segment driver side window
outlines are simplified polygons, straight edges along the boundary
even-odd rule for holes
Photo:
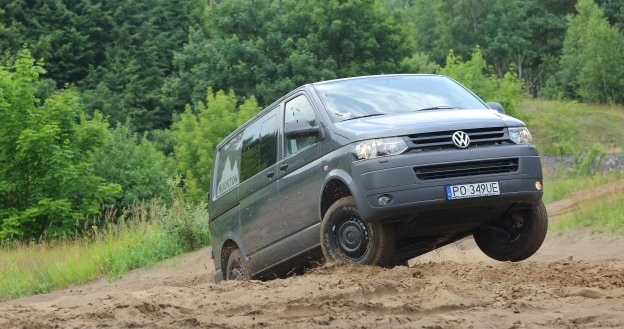
[[[315,113],[311,104],[304,95],[300,95],[288,101],[285,106],[285,110],[284,123],[300,121],[308,122],[312,126],[316,126],[317,124]],[[304,148],[317,142],[318,136],[307,136],[293,139],[285,139],[286,155],[288,156],[293,154]]]

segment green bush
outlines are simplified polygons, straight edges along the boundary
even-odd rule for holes
[[[509,72],[504,75],[503,79],[499,79],[493,74],[483,58],[480,48],[476,48],[470,60],[462,61],[462,57],[454,55],[453,51],[450,51],[446,60],[446,66],[439,68],[439,73],[451,77],[464,85],[480,97],[487,102],[491,101],[500,103],[508,114],[519,118],[520,114],[516,110],[516,103],[523,94],[522,87],[522,82],[517,79],[513,72]]]
[[[0,134],[0,239],[15,238],[36,238],[69,235],[74,234],[78,228],[76,222],[88,216],[98,214],[102,203],[109,202],[122,191],[118,184],[107,182],[94,171],[93,154],[103,143],[108,132],[108,127],[102,116],[96,113],[92,119],[86,117],[77,93],[71,90],[56,91],[45,100],[38,100],[35,96],[39,75],[45,72],[40,63],[35,63],[28,51],[22,50],[15,61],[5,66],[0,66],[0,121],[3,125]]]
[[[94,154],[94,163],[95,173],[106,181],[117,184],[121,187],[122,191],[108,207],[121,209],[138,201],[147,200],[157,197],[166,197],[168,193],[168,182],[175,174],[175,164],[173,159],[167,157],[145,138],[139,138],[136,133],[132,133],[127,125],[119,125],[109,133],[108,133],[102,145]]]

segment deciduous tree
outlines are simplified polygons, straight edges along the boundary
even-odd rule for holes
[[[568,18],[568,28],[565,38],[559,73],[552,82],[558,89],[563,91],[564,95],[571,98],[580,98],[584,100],[598,102],[624,102],[624,96],[621,92],[624,88],[624,40],[620,32],[605,19],[602,9],[591,0],[580,0],[576,7],[578,14]]]
[[[0,240],[9,237],[24,238],[73,234],[79,227],[75,224],[87,216],[98,214],[102,204],[109,201],[121,191],[120,185],[106,182],[93,171],[93,153],[101,145],[107,132],[107,125],[101,115],[97,114],[92,118],[87,118],[76,92],[71,90],[58,91],[45,100],[35,99],[35,83],[44,71],[41,65],[35,63],[28,51],[24,49],[9,67],[0,66],[0,121],[2,125],[0,132]]]

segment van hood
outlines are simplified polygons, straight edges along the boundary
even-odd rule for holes
[[[471,129],[494,127],[511,127],[526,126],[522,121],[489,109],[472,110],[468,109],[442,109],[417,112],[390,114],[343,121],[334,124],[334,132],[352,141],[356,141],[375,138],[402,136],[412,134],[441,131]]]

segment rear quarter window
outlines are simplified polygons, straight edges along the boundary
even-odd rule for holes
[[[242,145],[242,135],[239,134],[220,149],[218,155],[216,175],[216,198],[235,188],[240,182],[241,147]]]

